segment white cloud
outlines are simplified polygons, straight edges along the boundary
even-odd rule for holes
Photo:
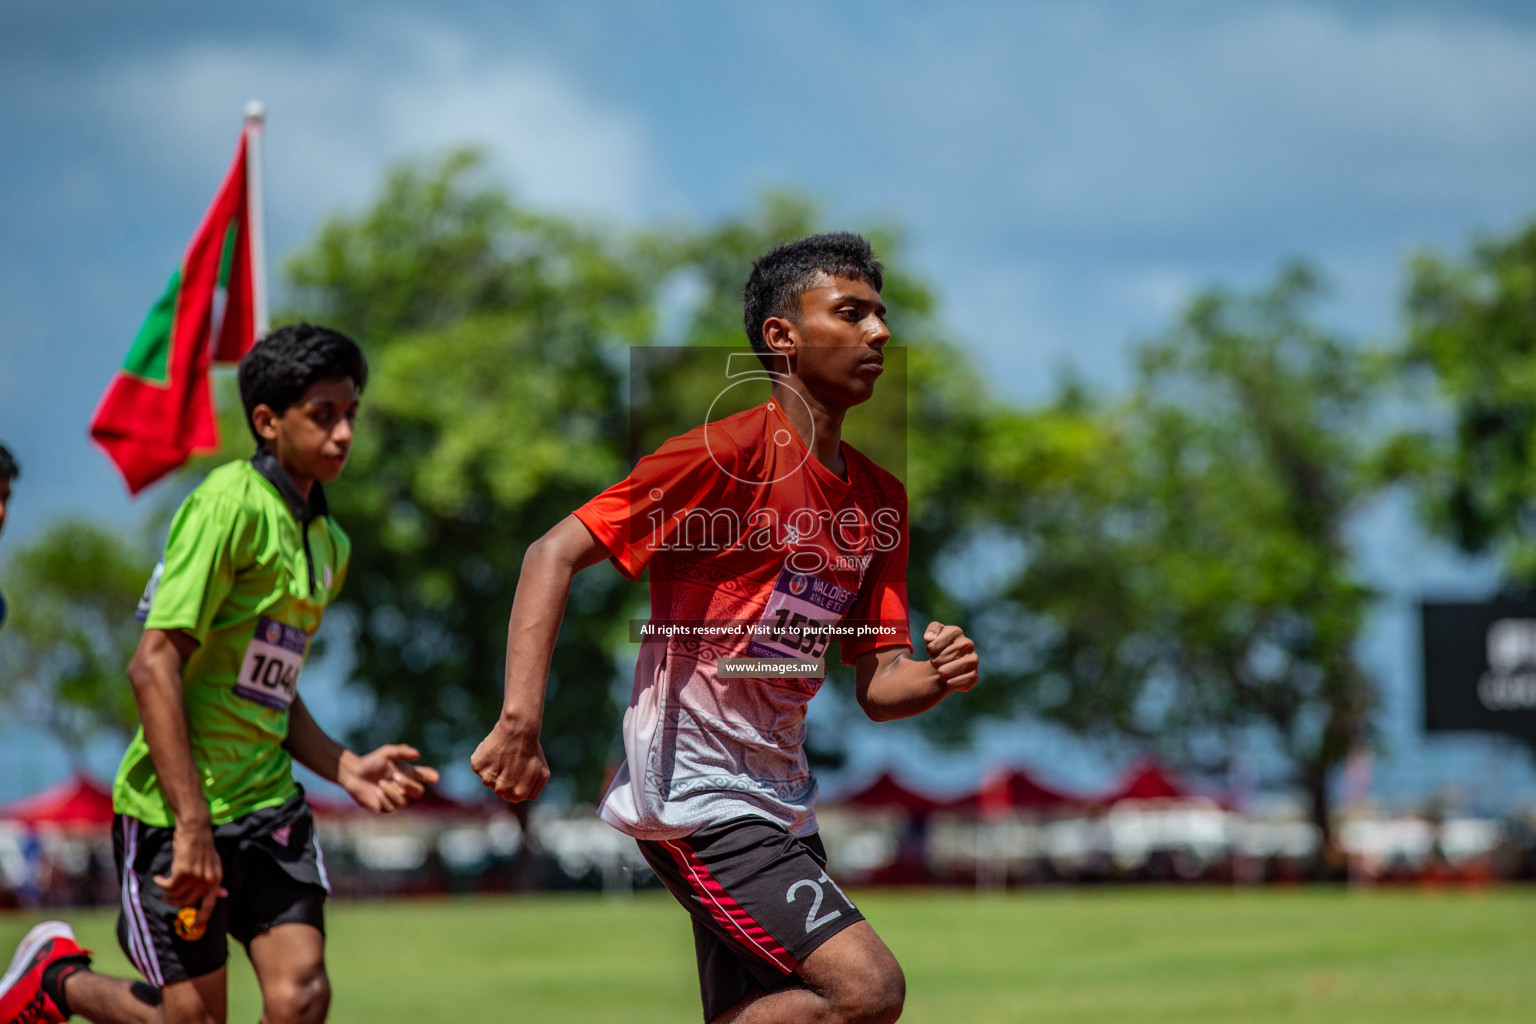
[[[1338,302],[1350,329],[1378,335],[1393,326],[1403,258],[1420,244],[1460,247],[1475,230],[1504,230],[1536,211],[1536,119],[1536,37],[1530,30],[1446,12],[1357,17],[1312,4],[1180,5],[1012,5],[915,15],[889,37],[854,47],[841,37],[799,59],[826,92],[836,81],[866,83],[854,108],[878,146],[864,173],[862,207],[897,210],[925,264],[941,279],[950,317],[1014,394],[1038,396],[1037,384],[1062,360],[1073,360],[1096,380],[1113,381],[1124,371],[1123,346],[1160,329],[1197,285],[1216,282],[1252,287],[1289,257],[1311,257],[1339,281]],[[805,132],[832,139],[849,107],[830,103],[825,120]],[[828,186],[850,195],[846,180]]]
[[[637,115],[593,99],[562,71],[515,58],[486,56],[470,36],[436,23],[394,23],[363,32],[339,52],[308,53],[302,44],[194,42],[170,53],[157,53],[103,75],[95,87],[129,115],[142,155],[174,174],[186,164],[185,155],[213,153],[226,160],[245,100],[259,96],[268,108],[267,159],[271,215],[307,231],[317,215],[338,205],[363,203],[377,187],[383,165],[405,157],[431,154],[453,145],[476,144],[486,148],[517,189],[534,203],[581,212],[633,217],[643,212],[656,189],[647,135]]]
[[[133,142],[106,146],[117,164],[179,178],[176,192],[201,199],[227,156],[240,106],[255,94],[269,103],[269,203],[275,254],[307,237],[322,212],[367,201],[388,161],[469,140],[483,143],[531,202],[637,219],[672,210],[742,209],[765,180],[823,190],[840,216],[881,209],[908,226],[914,251],[940,287],[953,322],[987,354],[1042,380],[1060,360],[1091,356],[1090,372],[1114,378],[1122,345],[1158,330],[1197,283],[1254,284],[1288,256],[1310,256],[1369,297],[1345,294],[1351,326],[1387,325],[1402,256],[1411,244],[1459,245],[1474,229],[1503,229],[1536,208],[1535,36],[1529,29],[1448,11],[1357,16],[1308,3],[1186,4],[1085,3],[908,8],[873,19],[821,8],[734,8],[703,37],[671,29],[667,16],[598,19],[610,45],[646,55],[634,63],[585,56],[565,36],[492,29],[451,13],[406,22],[357,7],[336,39],[203,37],[118,59],[96,71],[60,70],[39,93],[94,90],[93,113]],[[786,33],[787,18],[817,26],[814,32]],[[668,79],[670,89],[648,90],[645,75]]]

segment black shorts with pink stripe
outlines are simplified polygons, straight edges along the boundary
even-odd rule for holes
[[[324,904],[328,891],[323,859],[309,806],[301,792],[281,806],[261,810],[214,828],[214,843],[222,865],[222,885],[230,895],[217,900],[212,915],[201,930],[196,929],[195,912],[169,904],[154,877],[172,874],[174,828],[153,827],[126,815],[116,815],[113,826],[114,852],[122,894],[117,937],[124,952],[149,983],[162,986],[209,974],[226,965],[229,935],[248,947],[252,939],[283,923],[308,924],[324,932]]]
[[[773,821],[757,817],[742,817],[702,829],[684,838],[658,841],[640,840],[638,846],[660,879],[692,916],[704,1017],[711,1020],[755,988],[770,992],[797,985],[795,970],[806,957],[841,930],[865,918],[825,871],[826,853],[818,836],[794,837]]]

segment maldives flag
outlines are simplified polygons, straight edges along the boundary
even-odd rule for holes
[[[253,258],[253,226],[247,162],[249,137],[261,127],[249,120],[241,135],[234,160],[164,293],[147,315],[124,362],[105,393],[91,423],[91,435],[117,466],[133,494],[185,463],[191,454],[217,450],[219,439],[208,373],[210,362],[236,362],[254,344],[257,327],[257,259]]]

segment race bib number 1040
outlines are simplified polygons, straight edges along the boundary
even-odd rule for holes
[[[309,639],[305,631],[263,616],[258,621],[254,636],[248,646],[236,681],[235,692],[238,696],[278,710],[286,710],[293,702]]]

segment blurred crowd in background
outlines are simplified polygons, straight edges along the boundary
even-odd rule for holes
[[[1321,857],[1335,879],[1353,884],[1481,885],[1499,881],[1536,881],[1536,810],[1503,817],[1480,816],[1444,806],[1394,813],[1362,801],[1343,804],[1336,821],[1334,849],[1326,851],[1302,801],[1259,801],[1240,809],[1224,795],[1194,792],[1154,763],[1135,767],[1112,791],[1085,796],[1055,792],[1019,769],[999,773],[973,792],[937,800],[886,772],[824,806],[818,818],[832,867],[850,884],[868,886],[937,885],[991,890],[1073,883],[1191,883],[1252,885],[1306,881]],[[380,817],[312,794],[333,894],[346,898],[477,892],[581,889],[620,894],[657,884],[632,840],[597,819],[590,808],[515,807],[491,800],[464,803],[435,793],[410,810]],[[119,897],[112,866],[110,792],[81,776],[0,810],[0,908],[115,904]]]

